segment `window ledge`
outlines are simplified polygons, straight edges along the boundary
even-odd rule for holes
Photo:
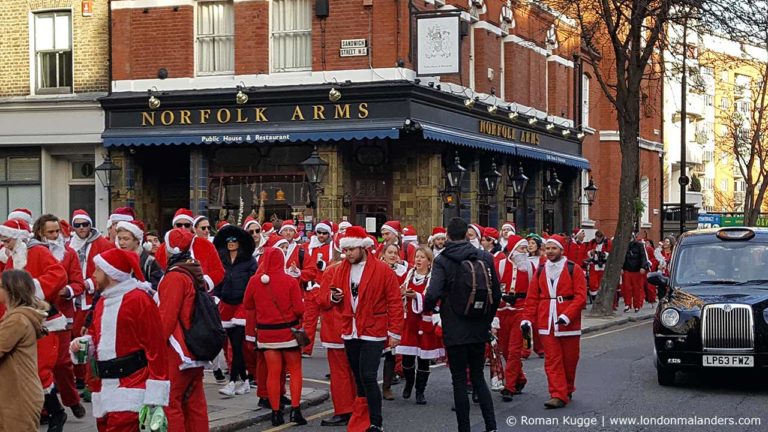
[[[583,132],[590,135],[594,135],[596,133],[596,129],[592,128],[588,126],[583,126],[582,129]]]
[[[596,222],[594,220],[588,219],[582,219],[580,225],[583,227],[589,228],[593,228],[596,226]]]
[[[640,227],[642,229],[652,228],[653,227],[653,223],[643,222]]]

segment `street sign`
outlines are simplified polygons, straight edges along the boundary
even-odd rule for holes
[[[721,215],[705,214],[698,214],[698,229],[713,228],[717,228],[721,226]]]

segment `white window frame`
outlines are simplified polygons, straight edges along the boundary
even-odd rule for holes
[[[29,60],[30,95],[74,94],[75,80],[75,70],[74,72],[75,56],[73,31],[74,23],[74,17],[73,8],[57,8],[39,9],[29,12],[28,18]],[[71,60],[72,87],[47,88],[39,89],[38,84],[37,56],[36,47],[36,16],[51,13],[68,13],[70,17],[70,26],[69,31]]]
[[[588,74],[584,73],[582,76],[582,105],[581,109],[582,113],[581,123],[583,128],[589,128],[590,126],[589,122],[590,118],[590,100],[589,96],[590,94],[591,78]]]
[[[277,8],[274,3],[277,1],[297,1],[295,0],[271,0],[269,4],[269,58],[269,68],[272,73],[310,72],[312,71],[312,20],[314,16],[314,13],[310,11],[310,26],[309,30],[310,42],[309,64],[305,67],[288,69],[284,68],[277,68],[275,62],[276,49],[275,46],[275,31],[273,18]],[[286,31],[283,33],[305,33],[305,30],[298,30],[296,31]],[[307,0],[308,4],[312,6],[313,2]]]
[[[586,170],[582,170],[581,173],[580,197],[579,201],[580,207],[580,212],[581,226],[594,226],[595,222],[590,218],[590,206],[584,188],[588,186],[590,176],[590,172]]]
[[[207,76],[234,75],[236,66],[235,47],[235,33],[234,0],[197,0],[195,3],[193,21],[194,19],[194,66],[195,76]],[[201,6],[207,3],[227,3],[232,10],[233,18],[233,31],[231,35],[226,34],[205,36],[203,38],[224,38],[229,37],[232,41],[232,69],[219,71],[205,72],[199,70],[200,52],[200,46],[199,41],[200,37],[198,33],[199,27],[198,23]]]
[[[640,184],[640,199],[645,205],[641,218],[641,223],[644,227],[650,225],[650,182],[649,178],[644,176],[645,177],[641,177]]]

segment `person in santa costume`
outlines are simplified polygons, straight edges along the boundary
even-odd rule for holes
[[[468,226],[467,235],[467,239],[474,248],[480,249],[484,249],[480,241],[483,235],[483,227],[475,223],[469,223]]]
[[[288,274],[299,279],[301,278],[301,273],[305,264],[311,261],[305,256],[305,252],[299,243],[296,239],[297,235],[297,230],[292,220],[287,220],[282,223],[277,234],[283,237],[287,242],[288,248],[285,254],[286,258],[286,267]]]
[[[381,355],[386,345],[394,349],[399,342],[403,324],[403,308],[399,286],[395,275],[385,263],[375,259],[367,249],[374,244],[362,227],[350,226],[339,243],[346,257],[339,266],[331,283],[330,301],[342,311],[339,323],[348,359],[356,381],[357,398],[354,403],[353,414],[348,426],[348,431],[383,431],[382,398],[377,381],[377,376]]]
[[[162,338],[168,341],[166,348],[170,386],[169,403],[165,410],[168,421],[168,431],[173,432],[201,432],[208,431],[208,421],[207,406],[203,383],[203,368],[207,362],[198,361],[188,349],[185,339],[184,330],[191,327],[195,305],[195,295],[207,295],[199,261],[192,260],[189,250],[194,236],[187,230],[175,228],[169,232],[167,247],[169,248],[168,271],[161,280],[158,291],[158,302],[160,318],[162,323]]]
[[[501,391],[502,400],[506,402],[511,401],[514,394],[519,394],[527,382],[522,366],[521,360],[523,344],[523,338],[520,329],[520,324],[528,290],[536,270],[536,266],[528,260],[528,241],[514,234],[509,236],[509,247],[511,251],[509,255],[497,263],[497,270],[501,286],[502,300],[497,311],[499,323],[498,339],[502,354],[506,362],[504,374],[504,387]]]
[[[286,274],[284,268],[284,257],[280,250],[266,246],[258,272],[249,280],[244,300],[244,308],[253,311],[256,325],[258,348],[264,350],[263,354],[267,365],[267,385],[272,415],[271,421],[273,426],[278,426],[284,423],[281,400],[281,390],[283,386],[284,370],[290,374],[291,409],[290,421],[299,425],[308,424],[301,412],[300,406],[302,389],[302,369],[301,350],[291,331],[299,328],[304,309],[301,289],[297,281]]]
[[[481,245],[483,249],[491,254],[496,262],[501,260],[507,256],[502,252],[499,242],[500,233],[495,228],[491,227],[485,227],[480,238]]]
[[[134,209],[130,207],[121,207],[116,209],[109,217],[107,222],[108,232],[107,232],[109,243],[115,243],[117,233],[116,230],[118,222],[125,221],[131,221],[137,218]]]
[[[213,236],[211,234],[211,226],[210,222],[208,218],[204,216],[198,216],[193,219],[192,228],[193,226],[195,236],[204,239],[211,241],[213,240]]]
[[[505,221],[502,225],[500,229],[500,234],[499,243],[501,247],[505,252],[509,253],[514,245],[510,245],[509,239],[510,235],[516,235],[516,227],[514,222],[509,221]]]
[[[666,236],[655,250],[654,252],[654,256],[658,263],[658,271],[662,272],[663,275],[669,277],[670,271],[670,264],[672,255],[675,247],[676,241],[675,236]]]
[[[432,251],[434,257],[436,258],[443,250],[445,246],[445,242],[447,241],[447,236],[445,228],[441,227],[434,227],[431,234],[428,238],[428,244]]]
[[[595,234],[595,238],[590,243],[590,247],[588,251],[589,273],[589,295],[594,298],[598,293],[612,245],[609,239],[605,236],[603,232],[598,230]]]
[[[378,246],[376,254],[380,256],[382,255],[385,247],[389,244],[394,244],[398,246],[399,250],[399,261],[405,262],[412,266],[412,260],[415,254],[417,247],[417,243],[411,241],[405,244],[402,238],[401,222],[394,220],[396,221],[388,221],[383,224],[380,230],[381,231],[382,241]],[[413,229],[414,234],[409,234],[409,236],[415,235],[415,229]]]
[[[342,221],[338,223],[338,234],[343,235],[346,233],[346,229],[352,226],[352,225],[349,221],[345,220]]]
[[[575,228],[571,237],[564,246],[566,247],[564,255],[570,260],[582,266],[584,266],[588,257],[589,243],[585,242],[584,241],[586,233],[584,229],[580,228]]]
[[[571,401],[575,388],[575,376],[580,353],[581,313],[586,303],[587,290],[584,272],[578,264],[567,259],[564,255],[564,239],[558,235],[552,235],[545,241],[545,250],[547,261],[543,268],[538,270],[528,289],[521,329],[526,334],[532,331],[539,332],[545,355],[545,371],[548,381],[550,398],[545,404],[545,408],[561,408]]]
[[[263,362],[263,354],[256,350],[256,337],[255,324],[251,325],[253,322],[251,311],[246,311],[245,339],[243,352],[246,369],[249,375],[249,379],[260,384],[257,388],[257,394],[262,403],[267,400],[266,385],[266,373],[264,368],[259,373],[259,362]],[[262,235],[262,225],[249,214],[243,222],[242,227],[254,240],[255,248],[252,255],[258,266],[262,254],[266,240]],[[218,382],[222,383],[226,382],[221,368],[226,367],[225,357],[223,352],[213,361],[214,369],[213,373]]]
[[[273,223],[271,222],[264,222],[262,226],[262,232],[264,237],[267,238],[272,235],[275,234],[275,228]]]
[[[102,298],[95,306],[93,323],[88,329],[87,335],[75,339],[69,347],[74,360],[79,361],[77,354],[81,349],[82,343],[87,345],[87,356],[96,366],[96,374],[91,376],[89,385],[93,390],[93,414],[97,421],[97,427],[100,432],[137,431],[139,426],[139,412],[147,405],[155,414],[162,416],[162,409],[155,408],[168,406],[171,385],[168,379],[167,340],[163,339],[162,323],[157,305],[147,293],[138,257],[135,253],[118,249],[111,249],[94,257],[96,269],[93,275]]]
[[[26,222],[30,228],[33,224],[32,214],[31,210],[24,208],[16,208],[8,214],[7,220],[20,220]],[[0,263],[5,264],[10,254],[5,252],[5,247],[2,245],[0,245]]]
[[[403,356],[403,368],[405,380],[405,384],[402,395],[404,399],[409,399],[415,383],[416,397],[416,404],[423,405],[427,403],[424,393],[429,377],[431,360],[440,358],[445,355],[445,351],[440,340],[435,334],[435,326],[432,319],[432,312],[424,310],[423,306],[425,290],[429,283],[430,273],[433,257],[430,249],[426,247],[420,247],[415,254],[414,266],[408,273],[405,282],[401,287],[401,292],[404,298],[406,313],[402,335],[402,339],[396,349],[396,353]]]
[[[391,349],[385,346],[384,355],[383,375],[382,388],[382,395],[385,400],[394,400],[394,395],[391,390],[391,386],[399,382],[398,376],[402,375],[402,356],[395,356]],[[408,275],[409,264],[405,261],[401,261],[400,247],[393,239],[389,239],[389,243],[385,243],[383,248],[380,252],[380,260],[387,264],[394,273],[400,286],[405,282]]]
[[[303,321],[303,327],[310,340],[309,344],[303,348],[302,353],[306,356],[311,356],[313,350],[320,312],[317,300],[317,292],[323,277],[323,274],[328,264],[332,259],[333,249],[332,245],[333,233],[333,224],[329,221],[322,221],[315,226],[315,234],[305,246],[306,250],[305,254],[314,265],[308,266],[307,270],[302,271],[302,279],[307,279],[304,296],[305,310]]]
[[[49,430],[60,431],[67,418],[55,392],[51,392],[54,388],[54,370],[58,359],[60,335],[57,333],[68,331],[66,317],[56,309],[55,304],[67,282],[67,271],[51,253],[46,244],[31,237],[30,227],[24,220],[12,219],[0,224],[0,239],[10,255],[4,269],[26,270],[33,277],[36,297],[47,302],[51,308],[43,325],[48,330],[48,335],[38,340],[38,372],[45,394],[44,406],[49,416]]]
[[[73,365],[70,358],[68,348],[72,338],[71,328],[74,317],[74,305],[73,298],[84,293],[85,285],[76,252],[66,245],[59,220],[55,215],[46,214],[39,217],[33,227],[34,238],[47,245],[53,256],[60,262],[67,272],[67,282],[65,287],[59,292],[54,305],[67,319],[67,330],[55,332],[59,339],[59,350],[56,365],[53,371],[56,388],[61,396],[62,403],[71,409],[76,418],[83,418],[87,412],[81,403],[79,394],[76,387]]]
[[[647,251],[644,243],[640,240],[636,238],[636,233],[632,233],[631,241],[628,246],[623,268],[621,283],[621,290],[624,300],[624,312],[629,312],[633,307],[635,313],[639,312],[643,305],[646,295],[645,288],[646,280],[646,274],[651,267],[651,263],[647,255]]]
[[[200,262],[209,291],[223,281],[224,277],[224,268],[216,247],[209,241],[204,241],[196,237],[193,241],[190,250],[191,258]],[[192,225],[194,220],[191,210],[181,208],[176,212],[172,222],[174,228],[182,228],[194,233]],[[155,257],[162,270],[167,269],[167,250],[165,246],[161,245]]]
[[[121,249],[130,251],[135,253],[139,256],[140,264],[144,278],[150,283],[153,291],[157,291],[160,281],[163,276],[163,271],[155,260],[143,246],[144,235],[145,227],[142,221],[137,220],[131,221],[121,221],[117,223],[116,230],[116,246]]]
[[[414,263],[416,249],[417,251],[420,246],[417,231],[413,225],[409,225],[403,228],[402,235],[402,248],[404,252],[404,259],[412,266]]]
[[[341,308],[333,307],[334,305],[330,300],[332,281],[345,255],[338,253],[334,254],[323,274],[321,284],[317,291],[317,300],[321,313],[322,325],[320,331],[321,344],[326,350],[330,374],[330,387],[331,397],[334,409],[334,415],[330,418],[321,420],[321,426],[343,426],[347,425],[351,417],[356,394],[355,379],[351,369],[344,348],[344,343],[339,325],[341,320]],[[334,247],[338,246],[338,239],[334,243]]]

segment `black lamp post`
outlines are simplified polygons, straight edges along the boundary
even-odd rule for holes
[[[523,168],[521,163],[516,171],[511,165],[509,168],[509,178],[513,193],[513,198],[517,199],[521,198],[524,193],[528,183],[529,179],[524,173]]]
[[[317,195],[322,193],[323,189],[321,185],[329,168],[329,163],[320,157],[317,151],[317,146],[315,146],[310,156],[301,163],[307,177],[312,193],[312,207],[317,211]]]
[[[103,187],[107,189],[108,197],[108,213],[111,213],[112,195],[112,190],[114,183],[113,175],[120,171],[122,169],[113,163],[110,156],[106,155],[102,163],[94,169],[97,176]]]
[[[498,172],[496,164],[492,159],[490,170],[484,174],[483,179],[486,191],[489,196],[495,194],[498,190],[498,185],[502,175]]]
[[[596,194],[598,189],[594,182],[594,178],[590,177],[589,184],[585,187],[583,189],[585,193],[587,200],[589,206],[592,206],[595,200]]]
[[[546,186],[545,192],[549,201],[552,202],[556,201],[560,193],[562,186],[562,181],[559,180],[556,172],[553,168],[550,174],[550,178],[548,183]]]
[[[457,215],[460,214],[460,209],[461,205],[459,196],[461,191],[461,187],[466,170],[461,164],[458,152],[456,152],[454,157],[452,163],[445,167],[446,175],[446,188],[441,191],[444,206],[449,208],[455,205],[457,209]]]

